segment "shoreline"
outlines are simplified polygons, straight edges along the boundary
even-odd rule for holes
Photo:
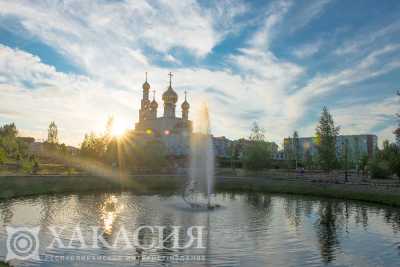
[[[112,191],[131,191],[137,193],[141,193],[174,192],[182,190],[185,180],[186,175],[134,175],[121,178],[115,178],[83,175],[67,176],[63,175],[31,176],[0,176],[0,182],[1,186],[0,191],[0,200],[18,197],[32,196],[44,194],[71,193]],[[280,194],[291,194],[359,201],[382,204],[393,206],[400,207],[400,187],[368,184],[355,184],[333,183],[314,181],[272,178],[264,177],[245,176],[239,177],[217,176],[215,188],[217,192],[254,192]]]

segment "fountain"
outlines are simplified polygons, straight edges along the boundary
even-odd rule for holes
[[[198,124],[198,133],[193,134],[191,137],[190,170],[188,181],[185,186],[183,196],[184,201],[193,208],[204,209],[214,209],[220,206],[212,203],[212,196],[215,182],[214,179],[214,153],[213,144],[211,136],[209,115],[207,106],[203,105],[201,113],[197,122]],[[206,201],[199,200],[197,197],[199,193],[206,196]]]

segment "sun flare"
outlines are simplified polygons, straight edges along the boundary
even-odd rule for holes
[[[112,129],[112,135],[115,137],[119,137],[123,135],[127,130],[128,129],[127,125],[126,125],[120,121],[114,121],[114,123]]]

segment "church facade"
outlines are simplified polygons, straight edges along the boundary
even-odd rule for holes
[[[192,123],[189,119],[189,113],[190,105],[187,100],[187,95],[185,91],[185,98],[181,105],[181,117],[176,117],[176,106],[178,102],[178,95],[172,87],[172,74],[169,72],[169,85],[162,95],[163,104],[163,108],[160,112],[162,112],[159,116],[159,106],[155,98],[155,90],[152,90],[154,99],[150,100],[150,95],[151,87],[147,80],[147,72],[146,75],[146,79],[142,86],[143,92],[141,103],[141,107],[139,111],[139,120],[135,125],[135,135],[140,136],[146,139],[153,139],[161,141],[165,146],[169,155],[182,156],[189,154],[190,144],[190,137],[193,130]]]

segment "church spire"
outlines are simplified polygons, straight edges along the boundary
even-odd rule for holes
[[[173,75],[170,71],[168,75],[169,77],[169,86],[172,87],[172,77]]]
[[[182,119],[184,120],[188,120],[189,111],[190,105],[187,101],[187,92],[185,89],[185,99],[181,106],[182,110]]]
[[[162,98],[164,102],[164,117],[173,118],[175,118],[175,109],[176,103],[178,100],[178,96],[172,87],[172,77],[173,75],[170,71],[168,75],[169,77],[169,86],[165,92],[163,93]]]
[[[153,99],[150,105],[152,117],[154,119],[158,118],[157,117],[157,112],[158,104],[155,99],[155,95],[156,91],[154,89],[153,92]]]

